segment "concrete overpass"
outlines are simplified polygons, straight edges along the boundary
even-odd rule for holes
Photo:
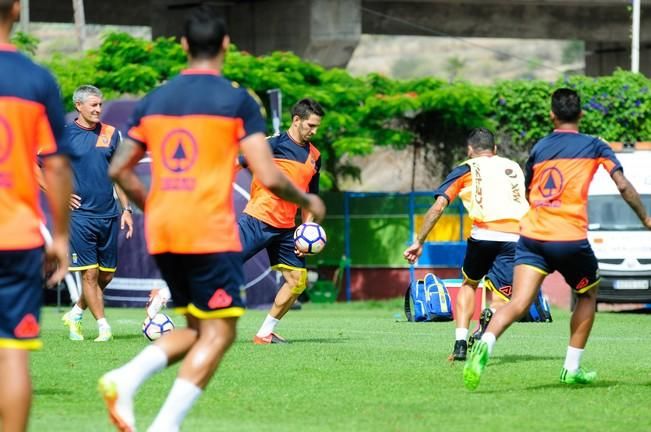
[[[630,33],[631,23],[630,0],[256,0],[210,1],[221,8],[231,28],[232,39],[240,48],[260,55],[273,50],[288,50],[327,66],[343,66],[349,61],[362,33],[370,34],[561,39],[578,39],[586,42],[586,72],[591,75],[609,74],[617,67],[630,68]],[[84,0],[87,23],[151,26],[153,35],[179,35],[186,10],[198,4],[200,0]],[[30,0],[30,20],[38,22],[72,22],[72,1]],[[651,77],[651,0],[642,0],[640,70]]]

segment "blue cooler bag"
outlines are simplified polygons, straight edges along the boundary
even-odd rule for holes
[[[442,280],[432,273],[429,273],[421,280],[412,281],[408,287],[405,294],[404,310],[408,321],[413,322],[426,322],[449,321],[453,320],[451,302],[449,294]],[[411,305],[413,302],[413,315]]]
[[[551,322],[553,321],[549,304],[542,294],[542,290],[539,290],[536,298],[529,308],[528,313],[523,316],[520,320],[520,322]]]

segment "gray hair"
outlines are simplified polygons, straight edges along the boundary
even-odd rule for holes
[[[90,96],[95,96],[101,99],[103,98],[103,94],[97,87],[90,85],[81,85],[74,91],[72,99],[74,104],[78,103],[82,103]]]

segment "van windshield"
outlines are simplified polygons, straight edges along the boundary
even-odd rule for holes
[[[590,196],[588,202],[588,208],[589,230],[598,231],[617,231],[646,230],[634,212],[622,198],[620,195],[599,195],[597,196]],[[648,212],[651,211],[651,195],[641,195],[641,198]]]

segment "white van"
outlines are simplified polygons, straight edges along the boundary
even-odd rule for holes
[[[651,303],[651,232],[644,227],[636,215],[620,195],[610,176],[603,168],[599,168],[590,186],[588,210],[589,229],[588,237],[599,263],[600,274],[602,279],[599,290],[598,301],[612,303]],[[647,210],[651,212],[651,150],[639,150],[632,147],[617,151],[617,156],[623,167],[625,175],[639,193]],[[612,148],[619,149],[623,146],[614,143]]]

